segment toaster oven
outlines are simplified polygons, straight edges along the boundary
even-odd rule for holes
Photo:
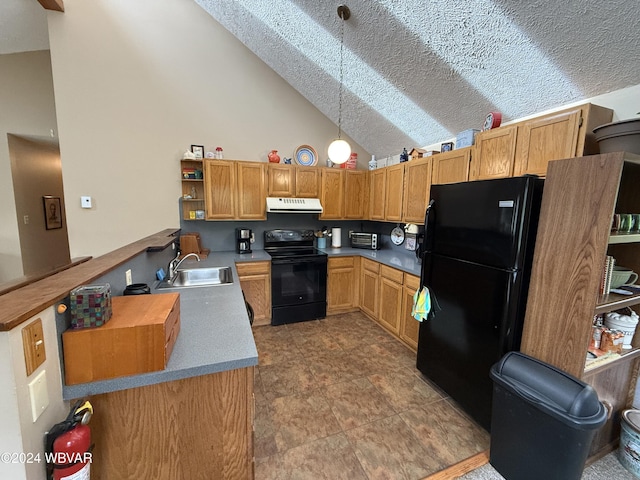
[[[380,242],[379,234],[374,233],[356,232],[351,232],[350,239],[351,247],[356,248],[361,248],[365,249],[376,250],[381,247]]]

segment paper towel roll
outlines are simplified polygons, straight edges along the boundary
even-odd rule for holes
[[[337,248],[341,247],[341,228],[332,228],[332,236],[331,234],[332,242],[332,247]]]

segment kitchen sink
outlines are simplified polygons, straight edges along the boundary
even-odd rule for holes
[[[203,286],[209,286],[233,284],[233,276],[231,267],[207,267],[205,268],[197,268],[178,270],[172,279],[160,282],[157,287],[158,289],[169,288],[177,288]]]

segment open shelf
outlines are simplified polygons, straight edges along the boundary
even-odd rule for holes
[[[584,373],[590,375],[601,372],[621,362],[629,361],[640,356],[640,348],[631,348],[633,349],[625,350],[619,355],[615,354],[611,356],[604,356],[600,358],[586,361]]]
[[[635,232],[633,233],[621,233],[611,234],[609,238],[609,244],[639,243],[640,243],[640,233]]]
[[[599,297],[595,310],[595,314],[603,314],[615,310],[640,304],[640,294],[622,295],[614,293],[610,293],[610,294]]]

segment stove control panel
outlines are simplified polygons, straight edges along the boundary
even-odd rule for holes
[[[279,229],[275,230],[265,231],[265,241],[268,242],[295,243],[309,241],[309,240],[313,241],[314,237],[314,230],[299,230]]]

